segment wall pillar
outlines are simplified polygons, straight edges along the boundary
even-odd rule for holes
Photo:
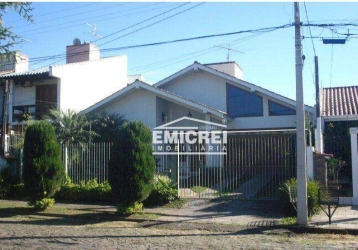
[[[313,157],[314,147],[310,146],[309,145],[306,149],[306,156],[307,172],[307,179],[314,179],[313,162]]]
[[[315,133],[315,151],[319,153],[324,153],[323,138],[323,132],[322,134],[323,128],[322,123],[322,119],[321,117],[317,117]]]
[[[353,194],[353,205],[358,205],[358,158],[357,139],[357,132],[358,128],[350,128],[351,142],[352,162],[352,174]]]

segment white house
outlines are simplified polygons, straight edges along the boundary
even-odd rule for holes
[[[242,69],[234,62],[229,62],[205,65],[195,62],[193,64],[151,86],[138,81],[84,110],[83,113],[93,113],[105,111],[118,113],[130,120],[141,120],[152,129],[163,124],[188,115],[191,117],[208,121],[220,122],[223,118],[227,120],[228,129],[244,130],[255,129],[274,129],[295,128],[296,113],[295,108],[295,101],[253,84],[242,80]],[[312,121],[314,115],[314,108],[306,106],[306,111]]]
[[[99,101],[127,85],[127,59],[126,55],[106,58],[100,58],[99,48],[92,44],[83,44],[77,43],[71,46],[67,46],[66,60],[66,64],[51,66],[33,70],[24,70],[23,62],[18,60],[13,63],[12,67],[4,68],[7,73],[0,76],[1,85],[0,90],[0,102],[2,106],[0,113],[1,120],[3,117],[4,90],[7,83],[8,85],[8,93],[5,102],[7,106],[6,112],[7,124],[14,126],[18,124],[24,119],[26,115],[31,115],[34,119],[39,118],[51,108],[56,108],[64,110],[73,109],[79,111]],[[9,68],[14,72],[9,73]]]

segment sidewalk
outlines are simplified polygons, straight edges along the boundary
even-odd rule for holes
[[[277,211],[277,202],[267,201],[250,201],[228,200],[191,199],[186,205],[186,206],[180,209],[169,209],[161,208],[145,209],[144,212],[160,214],[162,216],[158,219],[162,221],[183,222],[197,222],[208,223],[233,224],[247,226],[264,226],[278,225],[282,217]]]
[[[332,217],[332,222],[330,225],[328,222],[328,217],[321,209],[321,212],[313,217],[308,226],[324,228],[341,229],[354,229],[358,230],[358,206],[339,206]]]

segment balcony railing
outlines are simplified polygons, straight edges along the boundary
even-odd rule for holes
[[[13,119],[12,120],[13,122],[17,122],[26,121],[30,119],[35,119],[37,120],[42,119],[43,116],[47,114],[50,109],[52,109],[56,108],[56,104],[43,104],[39,105],[29,105],[13,106],[13,110],[12,115]]]

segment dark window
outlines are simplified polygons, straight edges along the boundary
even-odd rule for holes
[[[37,118],[40,119],[44,114],[48,113],[49,110],[57,107],[57,84],[49,84],[47,85],[40,85],[36,86],[36,108]]]
[[[292,115],[296,115],[296,111],[295,110],[282,105],[271,101],[269,101],[269,115],[272,116],[277,116]]]
[[[238,117],[244,117],[263,116],[263,104],[262,97],[236,87],[230,84],[227,84],[227,108],[229,116]]]

